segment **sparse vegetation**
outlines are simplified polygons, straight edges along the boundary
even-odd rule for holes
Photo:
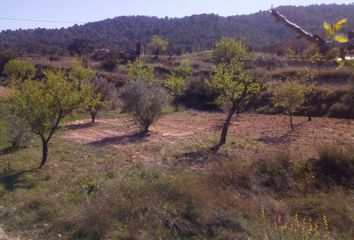
[[[325,24],[329,42],[324,46],[309,43],[310,35],[303,39],[286,39],[292,35],[282,34],[278,28],[267,25],[266,12],[248,16],[225,18],[213,15],[190,16],[182,19],[135,17],[118,18],[71,28],[52,31],[42,29],[30,31],[0,32],[0,46],[10,47],[10,52],[0,50],[0,85],[0,235],[4,235],[2,228],[11,237],[22,239],[83,239],[87,240],[130,239],[291,239],[351,240],[353,235],[354,143],[354,98],[352,84],[353,73],[352,60],[333,59],[343,53],[350,55],[350,49],[340,50],[337,46],[348,43],[351,35],[346,39],[337,32],[345,25],[352,26],[350,20],[342,20],[333,25]],[[316,19],[317,9],[341,10],[344,17],[350,7],[321,6],[299,7]],[[281,116],[282,111],[290,116],[290,127],[294,129],[293,118],[298,131],[289,131],[287,116]],[[17,37],[33,36],[24,43]],[[41,157],[40,169],[33,168]],[[240,19],[242,24],[233,25],[234,19]],[[239,41],[223,35],[241,37]],[[170,102],[180,111],[173,112]],[[309,18],[305,15],[301,18],[305,23]],[[254,38],[247,38],[250,29]],[[184,110],[178,109],[179,104],[185,106]],[[13,54],[12,46],[19,46]],[[227,111],[227,120],[221,111]],[[320,33],[314,41],[322,39]],[[173,27],[175,31],[165,31]],[[268,87],[272,91],[262,91]]]

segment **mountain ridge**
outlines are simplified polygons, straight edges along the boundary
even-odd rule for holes
[[[260,50],[296,36],[293,32],[275,21],[266,11],[260,11],[256,13],[223,17],[215,14],[197,14],[180,18],[162,18],[147,16],[121,16],[88,23],[60,29],[45,29],[41,28],[25,30],[5,31],[0,32],[0,49],[19,49],[28,53],[65,51],[74,39],[88,39],[96,48],[104,48],[121,49],[134,48],[137,42],[147,43],[151,37],[156,34],[165,37],[177,48],[181,48],[182,52],[201,51],[210,49],[217,40],[224,36],[230,36],[245,39],[252,49]],[[348,25],[345,30],[354,29],[354,4],[320,4],[322,5],[299,6],[281,6],[276,8],[291,20],[302,26],[308,31],[321,35],[325,34],[322,28],[324,21],[334,22],[342,18],[348,18]]]

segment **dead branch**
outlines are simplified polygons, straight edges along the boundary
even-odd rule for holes
[[[351,38],[348,32],[349,41],[345,43],[341,43],[332,41],[327,41],[322,38],[316,34],[313,34],[306,31],[298,25],[294,23],[287,19],[284,15],[280,14],[278,10],[271,8],[269,12],[273,16],[274,16],[277,21],[283,23],[284,25],[298,33],[301,37],[303,37],[309,41],[316,44],[319,48],[321,53],[326,54],[330,47],[337,47],[343,49],[348,49],[353,47],[354,45],[354,38]]]

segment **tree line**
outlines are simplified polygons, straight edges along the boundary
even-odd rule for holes
[[[293,32],[287,31],[286,27],[274,24],[274,20],[265,10],[254,14],[238,16],[223,17],[212,14],[204,14],[181,18],[162,18],[138,16],[126,17],[119,17],[102,21],[79,25],[64,29],[39,29],[8,31],[1,31],[0,36],[0,49],[14,49],[19,52],[26,53],[59,54],[68,54],[70,45],[76,40],[86,41],[94,48],[125,49],[134,49],[137,42],[141,42],[146,45],[155,34],[169,40],[175,51],[181,53],[207,50],[212,48],[215,42],[224,36],[229,36],[241,39],[247,39],[249,48],[256,50],[273,50],[278,44],[295,36]],[[333,4],[329,5],[315,5],[304,7],[295,7],[287,6],[276,8],[281,12],[285,14],[288,18],[298,23],[306,30],[326,35],[321,26],[324,20],[323,13],[325,13],[325,19],[331,22],[336,22],[339,16],[350,19],[346,29],[353,29],[353,19],[354,5],[340,5]]]

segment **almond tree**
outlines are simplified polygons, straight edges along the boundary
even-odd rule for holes
[[[261,91],[261,81],[246,70],[242,63],[233,58],[230,64],[221,63],[215,68],[211,79],[207,83],[210,88],[219,92],[220,94],[216,101],[219,105],[223,105],[228,108],[228,112],[227,117],[223,125],[222,131],[220,136],[219,143],[212,149],[217,150],[226,143],[226,140],[229,126],[232,118],[235,113],[245,109],[251,99],[257,94]]]
[[[178,102],[179,98],[183,95],[186,90],[186,80],[182,77],[174,76],[176,75],[172,75],[166,80],[165,85],[165,86],[170,94],[173,98],[173,102],[175,106],[175,110],[178,111]]]
[[[303,106],[305,101],[305,97],[307,90],[306,85],[300,83],[293,80],[289,80],[279,84],[279,85],[274,88],[273,93],[273,102],[276,107],[281,107],[289,117],[290,126],[292,131],[294,131],[293,116],[295,112],[300,110]]]
[[[155,56],[155,59],[158,59],[158,56],[162,53],[166,51],[168,46],[168,41],[157,35],[154,35],[151,40],[149,44],[150,49],[151,47],[152,52]]]
[[[40,81],[36,81],[31,79],[27,79],[23,83],[13,84],[14,89],[14,93],[10,98],[10,102],[17,116],[24,120],[34,134],[40,137],[42,145],[42,159],[39,168],[45,166],[48,156],[48,148],[49,142],[57,130],[59,125],[63,118],[70,114],[76,109],[82,106],[85,98],[85,94],[90,87],[87,83],[88,78],[92,76],[92,71],[82,66],[79,60],[73,61],[73,68],[69,77],[62,71],[48,71],[44,72],[45,78]]]

